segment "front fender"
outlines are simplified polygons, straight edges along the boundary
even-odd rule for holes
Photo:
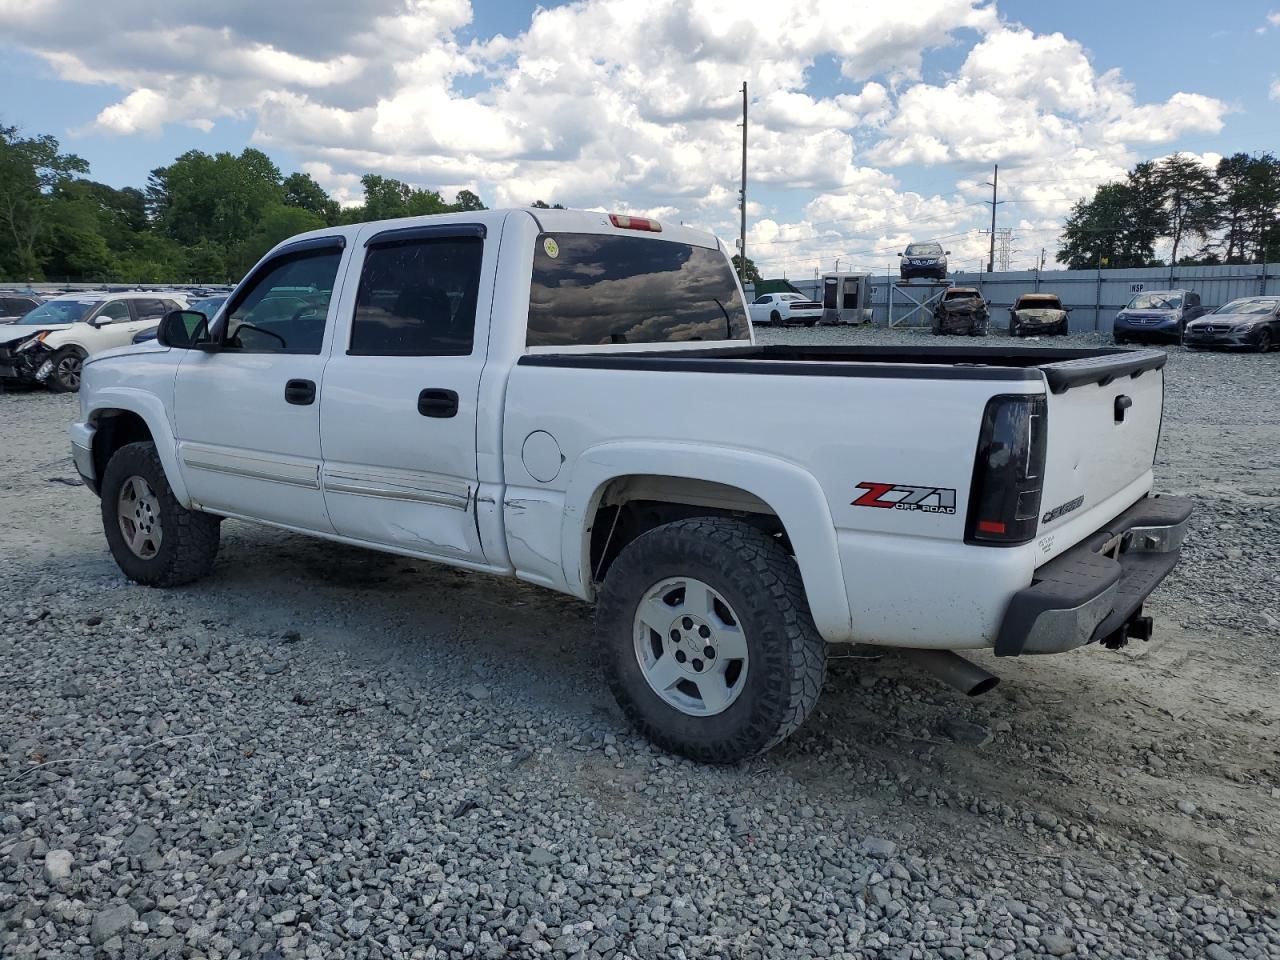
[[[591,599],[589,525],[607,485],[613,480],[634,475],[662,476],[715,482],[746,491],[768,504],[782,522],[793,547],[813,617],[820,634],[830,642],[847,641],[852,635],[851,615],[842,572],[834,523],[822,487],[810,473],[790,462],[751,451],[678,443],[629,441],[603,444],[587,449],[574,464],[571,481],[566,491],[561,534],[563,572],[570,587],[578,596]]]
[[[126,411],[136,414],[146,423],[162,463],[168,481],[176,499],[186,508],[191,508],[190,500],[178,462],[174,432],[168,413],[161,398],[149,392],[118,384],[93,387],[89,393],[89,404],[83,411],[85,422],[96,424],[99,418],[114,411]],[[89,365],[85,371],[91,370],[94,365]]]

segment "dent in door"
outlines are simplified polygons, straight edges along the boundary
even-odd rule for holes
[[[468,513],[473,503],[473,491],[468,483],[452,478],[412,471],[374,470],[354,465],[325,465],[322,476],[326,500],[341,502],[348,522],[372,541],[389,543],[430,554],[449,556],[473,556],[478,550],[478,538],[473,525],[459,524],[451,512]],[[423,505],[446,508],[447,512],[420,509]]]

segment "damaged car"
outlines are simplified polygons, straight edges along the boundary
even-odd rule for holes
[[[58,392],[74,392],[79,390],[82,365],[87,357],[107,349],[130,344],[135,334],[156,325],[167,312],[187,307],[186,297],[167,293],[135,292],[110,293],[93,292],[68,294],[54,298],[39,306],[13,324],[0,328],[0,381],[47,385]]]
[[[933,308],[932,334],[936,335],[955,334],[974,336],[984,336],[988,333],[989,313],[989,303],[976,288],[956,287],[946,291]]]
[[[1070,309],[1063,306],[1060,297],[1055,294],[1034,293],[1021,295],[1010,309],[1009,335],[1016,337],[1032,335],[1064,335],[1068,333],[1068,317]]]

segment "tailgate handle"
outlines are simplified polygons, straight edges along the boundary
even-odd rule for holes
[[[1123,423],[1125,419],[1125,413],[1133,404],[1131,397],[1124,395],[1120,395],[1115,398],[1114,407],[1114,419],[1116,423]]]

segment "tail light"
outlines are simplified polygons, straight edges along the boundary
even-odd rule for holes
[[[1015,545],[1029,542],[1037,533],[1047,441],[1047,406],[1044,396],[1000,395],[989,400],[984,411],[975,462],[966,527],[966,542],[993,545]]]
[[[617,228],[639,230],[653,232],[662,232],[661,223],[653,219],[617,214],[609,214],[611,224]]]

